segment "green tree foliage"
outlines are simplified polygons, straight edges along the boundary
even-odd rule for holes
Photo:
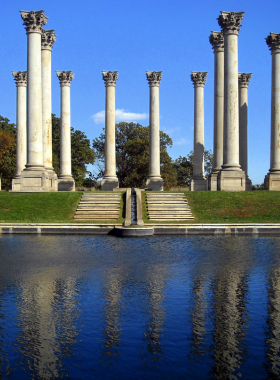
[[[71,148],[72,170],[72,174],[77,187],[83,185],[87,173],[89,173],[87,170],[87,165],[94,163],[95,158],[93,150],[90,146],[90,141],[84,133],[71,127]],[[60,170],[60,118],[56,117],[56,115],[52,113],[52,130],[53,164],[54,169],[59,176]]]
[[[123,122],[116,124],[116,162],[117,176],[121,187],[137,187],[141,188],[145,187],[146,180],[149,173],[149,127],[144,127],[137,123],[131,123]],[[172,140],[168,135],[161,131],[160,134],[160,150],[161,172],[162,177],[165,183],[165,189],[169,189],[172,186],[177,186],[176,173],[172,164],[172,160],[167,151],[167,147],[172,147]],[[104,174],[105,139],[105,135],[103,132],[99,137],[93,140],[93,148],[98,159],[101,164],[97,176],[98,178],[102,178]]]
[[[193,151],[189,151],[191,152],[185,157],[179,156],[179,158],[174,161],[173,165],[177,173],[177,182],[179,187],[184,187],[189,186],[193,175],[193,160],[194,158]],[[205,176],[209,175],[211,173],[213,161],[213,155],[211,151],[212,150],[205,150],[204,153],[204,164]]]
[[[16,128],[14,123],[10,123],[10,119],[0,116],[0,175],[2,183],[2,189],[10,189],[12,180],[16,173]]]

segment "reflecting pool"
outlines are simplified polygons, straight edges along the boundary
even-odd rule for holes
[[[157,236],[142,238],[123,239],[110,236],[62,236],[0,235],[0,379],[177,379],[237,379],[241,376],[245,379],[279,379],[280,373],[280,237],[235,237],[215,236],[211,237],[185,236],[171,237]]]

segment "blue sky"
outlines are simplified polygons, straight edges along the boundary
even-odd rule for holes
[[[27,39],[20,15],[19,10],[44,10],[49,19],[45,29],[55,29],[57,40],[53,48],[52,61],[53,76],[52,81],[53,96],[52,101],[53,112],[58,116],[60,112],[60,91],[59,82],[55,74],[55,70],[72,70],[75,74],[71,89],[71,114],[72,126],[85,132],[91,140],[103,131],[102,113],[105,107],[105,89],[101,74],[102,70],[119,70],[119,76],[116,88],[116,97],[117,121],[128,120],[137,121],[143,125],[148,125],[149,103],[149,89],[145,74],[147,70],[154,71],[163,71],[160,93],[160,128],[169,134],[173,141],[173,147],[168,151],[173,158],[187,155],[193,147],[193,103],[194,91],[190,77],[191,71],[207,71],[208,75],[205,87],[205,149],[213,149],[214,55],[209,40],[210,31],[220,31],[217,20],[221,10],[228,11],[245,11],[239,38],[239,72],[253,72],[248,92],[249,100],[249,175],[253,183],[261,183],[269,169],[270,155],[271,54],[264,40],[270,32],[280,33],[279,15],[280,2],[275,0],[269,3],[262,1],[236,1],[140,0],[93,0],[89,1],[57,0],[40,1],[2,0],[1,5],[2,18],[0,32],[1,53],[0,68],[0,114],[9,118],[12,122],[16,122],[16,90],[11,71],[26,70]]]

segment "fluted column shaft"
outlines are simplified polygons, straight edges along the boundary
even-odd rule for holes
[[[17,90],[17,114],[16,118],[17,132],[17,149],[16,154],[17,158],[16,165],[16,177],[20,176],[22,170],[24,169],[27,162],[27,139],[26,116],[26,97],[27,75],[27,71],[20,71],[18,72],[13,72],[13,75],[16,82]]]

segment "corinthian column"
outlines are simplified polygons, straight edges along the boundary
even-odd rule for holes
[[[16,82],[17,92],[17,115],[16,119],[17,131],[17,152],[16,171],[16,175],[12,182],[12,191],[20,191],[20,176],[22,171],[25,167],[27,160],[27,145],[26,116],[26,97],[27,75],[27,71],[13,71],[12,73]]]
[[[147,190],[162,191],[164,183],[160,174],[160,134],[159,111],[159,89],[160,83],[162,76],[162,71],[147,71],[146,76],[149,83],[150,91],[150,102],[149,125],[149,175],[146,182]]]
[[[191,181],[191,191],[204,191],[208,189],[207,182],[204,175],[204,87],[207,75],[207,72],[192,72],[191,79],[194,85],[194,154],[193,173],[193,177]]]
[[[49,191],[49,181],[48,172],[44,169],[43,154],[42,131],[42,99],[41,76],[41,44],[42,26],[47,23],[47,18],[42,11],[21,11],[21,16],[26,27],[28,41],[27,58],[27,162],[26,167],[21,174],[21,180],[20,191]]]
[[[238,35],[243,17],[244,12],[222,12],[217,21],[222,29],[224,36],[224,122],[224,134],[223,157],[223,163],[222,168],[218,178],[218,190],[231,191],[245,191],[245,173],[241,170],[239,162],[239,116],[238,93]]]
[[[239,73],[239,123],[239,143],[240,161],[241,169],[245,172],[246,178],[246,191],[252,191],[252,185],[251,181],[248,176],[248,87],[252,74],[250,73]]]
[[[272,88],[271,97],[272,95],[271,104],[271,139],[270,162],[270,166],[269,173],[265,177],[264,185],[266,190],[280,190],[280,135],[279,131],[280,119],[280,112],[279,114],[280,106],[280,34],[270,33],[270,35],[266,38],[266,42],[270,49],[272,57]]]
[[[213,191],[217,191],[217,181],[219,172],[222,168],[223,160],[223,138],[224,116],[224,37],[222,32],[212,32],[209,38],[210,44],[212,45],[214,52],[214,66],[215,70],[214,89],[214,130],[213,153],[213,168],[211,173],[208,177],[208,186],[209,190]]]
[[[119,183],[116,174],[116,159],[115,136],[115,90],[116,82],[118,78],[118,71],[104,71],[102,72],[104,83],[105,81],[106,93],[105,116],[105,173],[103,178],[101,182],[101,190],[107,190],[111,191],[115,188],[119,188]]]
[[[41,51],[42,73],[42,124],[43,146],[43,159],[44,165],[49,174],[50,186],[48,191],[57,191],[57,176],[53,169],[52,164],[52,116],[51,114],[52,110],[51,85],[51,57],[52,49],[53,45],[56,40],[56,36],[53,30],[42,30]]]
[[[71,165],[71,129],[70,106],[70,86],[73,79],[74,75],[72,71],[56,71],[57,76],[60,82],[61,92],[61,103],[60,126],[60,174],[58,180],[58,191],[75,191],[75,182],[72,176]]]

